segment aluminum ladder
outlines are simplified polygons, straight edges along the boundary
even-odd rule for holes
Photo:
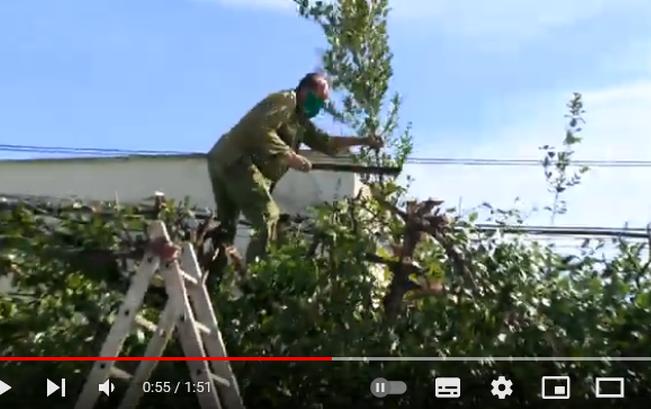
[[[186,242],[181,246],[178,258],[166,260],[150,249],[144,255],[102,348],[99,357],[118,357],[124,342],[136,325],[150,332],[151,336],[144,355],[148,357],[161,357],[175,329],[185,357],[217,357],[226,356],[226,351],[205,283],[206,275],[202,275],[192,244]],[[235,376],[228,361],[187,360],[192,382],[200,382],[210,387],[196,395],[201,409],[245,409]],[[129,386],[120,404],[119,409],[135,409],[143,395],[143,385],[150,377],[158,362],[154,360],[141,361],[135,372],[130,374],[116,366],[114,361],[96,361],[86,381],[74,409],[93,409],[100,395],[99,385],[111,378],[129,379]],[[153,280],[162,278],[168,298],[157,325],[137,314],[142,306],[144,297]],[[151,243],[157,242],[170,243],[165,225],[161,220],[150,223],[147,234]]]

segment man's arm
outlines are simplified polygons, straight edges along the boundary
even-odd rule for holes
[[[254,153],[260,153],[265,156],[274,156],[278,157],[285,162],[288,166],[297,170],[306,172],[311,169],[310,161],[295,153],[290,146],[286,144],[278,134],[277,130],[286,122],[287,122],[295,110],[295,101],[291,94],[282,92],[272,94],[255,107],[248,117],[249,124],[247,124],[251,130],[250,135],[244,139],[244,147]]]
[[[362,138],[358,137],[340,136],[331,136],[314,125],[311,121],[307,120],[304,125],[306,131],[303,143],[313,149],[331,156],[333,156],[346,150],[351,147],[358,146],[367,146],[377,149],[381,148],[383,144],[380,138],[370,137],[366,137]]]
[[[351,147],[360,146],[366,146],[378,149],[382,147],[381,141],[379,138],[365,137],[359,138],[361,137],[337,136],[330,136],[330,144],[332,145],[332,149],[338,153],[346,150]]]
[[[282,124],[288,120],[294,109],[294,102],[290,95],[283,93],[276,93],[269,96],[257,106],[253,110],[248,119],[250,121],[251,135],[245,140],[250,150],[261,152],[266,155],[287,155],[294,151],[277,135],[277,130]]]

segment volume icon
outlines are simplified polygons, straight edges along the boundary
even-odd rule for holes
[[[111,393],[115,390],[115,386],[110,380],[106,380],[105,382],[98,385],[98,390],[99,392],[103,392],[106,396],[110,396],[110,392]]]

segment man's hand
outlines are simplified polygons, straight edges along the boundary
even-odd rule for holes
[[[287,163],[290,168],[303,172],[309,172],[313,166],[309,160],[302,156],[292,152],[288,154],[287,159]]]
[[[330,138],[332,149],[338,153],[343,151],[347,151],[349,147],[358,146],[366,146],[371,148],[377,150],[381,149],[384,145],[384,141],[379,137],[375,136],[367,137],[359,137],[337,136],[331,136]]]
[[[378,150],[384,147],[384,142],[381,137],[375,136],[371,136],[366,138],[365,145],[371,148],[371,149]]]

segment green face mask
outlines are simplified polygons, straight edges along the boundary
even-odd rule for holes
[[[309,91],[304,102],[303,103],[302,108],[304,113],[308,118],[312,118],[316,116],[320,111],[324,107],[325,101],[317,96],[313,91]]]

